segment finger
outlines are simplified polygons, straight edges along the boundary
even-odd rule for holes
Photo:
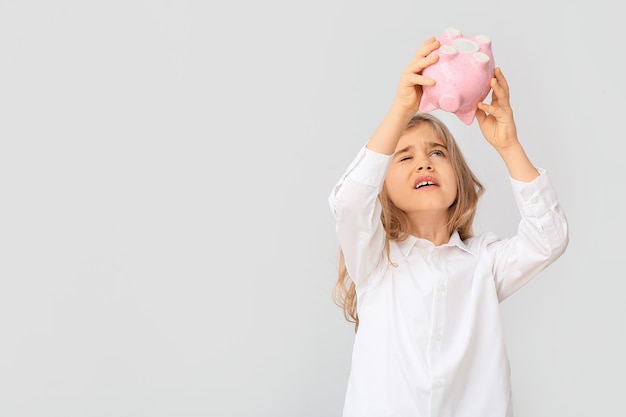
[[[407,83],[413,86],[419,85],[430,86],[434,85],[436,82],[432,79],[424,76],[420,74],[410,73],[406,73],[404,77]]]
[[[498,67],[494,72],[495,77],[491,80],[490,84],[494,92],[499,100],[504,100],[508,102],[509,98],[509,89],[508,84],[502,73]]]
[[[414,61],[407,67],[406,71],[413,73],[420,73],[422,70],[435,63],[439,60],[439,55],[435,54],[426,57],[422,57],[419,59]]]
[[[491,92],[491,101],[489,104],[493,106],[499,106],[500,104],[500,97],[498,94],[497,90],[497,86],[495,86],[495,84],[491,83],[493,84]]]
[[[512,117],[512,111],[510,107],[508,107],[497,105],[491,105],[484,103],[479,103],[477,106],[480,110],[485,111],[488,115],[492,115],[495,119],[503,121],[508,118]]]
[[[424,56],[436,49],[440,46],[440,42],[433,36],[431,36],[431,37],[425,40],[418,48],[414,57],[416,58],[419,57]]]
[[[426,56],[432,52],[440,47],[440,43],[435,37],[431,37],[423,42],[417,50],[412,60],[414,62]]]
[[[495,67],[494,72],[495,77],[500,85],[508,91],[509,87],[508,82],[502,71],[500,67]]]
[[[490,85],[492,89],[491,96],[491,105],[499,107],[508,107],[509,105],[508,97],[506,89],[501,86],[496,78],[492,78]]]
[[[496,106],[481,102],[477,104],[477,112],[481,112],[486,115],[485,113],[492,114],[499,108]]]
[[[479,107],[476,111],[475,113],[475,117],[480,125],[481,124],[482,124],[485,119],[487,118],[487,114],[480,108],[480,105],[483,103],[479,103],[478,106]]]

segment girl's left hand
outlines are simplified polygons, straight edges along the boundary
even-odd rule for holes
[[[492,97],[491,104],[479,103],[475,115],[482,133],[486,140],[499,151],[519,143],[512,108],[510,107],[509,94],[509,86],[500,68],[495,68],[494,73],[495,77],[491,79],[490,85],[492,89]]]

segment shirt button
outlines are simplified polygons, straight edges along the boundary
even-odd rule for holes
[[[442,340],[442,334],[439,332],[437,332],[434,336],[434,340],[437,341],[437,342]]]
[[[530,201],[532,204],[536,204],[539,200],[538,196],[533,196]]]
[[[439,379],[437,379],[434,383],[434,387],[437,389],[441,389],[443,386],[444,385],[443,380]]]
[[[438,290],[440,293],[444,293],[446,291],[447,287],[448,286],[444,283],[440,283],[438,286]]]

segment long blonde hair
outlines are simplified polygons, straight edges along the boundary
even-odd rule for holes
[[[457,229],[462,241],[472,236],[472,226],[479,198],[484,193],[484,188],[469,167],[451,132],[443,122],[429,113],[418,113],[408,122],[405,132],[421,123],[428,123],[439,137],[443,140],[448,150],[449,157],[456,176],[457,186],[457,197],[448,210],[447,225],[450,233]],[[388,196],[384,185],[378,197],[382,207],[381,220],[386,234],[387,242],[385,246],[386,254],[389,259],[389,240],[401,241],[409,237],[410,225],[409,220],[405,213],[394,205]],[[348,274],[343,253],[340,248],[338,262],[338,278],[333,290],[333,301],[343,309],[344,317],[350,322],[355,323],[355,332],[358,328],[357,299],[355,285]]]

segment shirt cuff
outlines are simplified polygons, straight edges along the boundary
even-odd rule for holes
[[[538,217],[544,214],[557,203],[557,198],[556,193],[549,179],[545,169],[538,168],[539,176],[530,182],[524,182],[511,178],[511,182],[517,205],[522,215],[527,216],[533,216]]]
[[[343,178],[350,176],[350,180],[374,187],[378,187],[382,185],[384,181],[393,156],[380,153],[371,150],[363,146]]]

